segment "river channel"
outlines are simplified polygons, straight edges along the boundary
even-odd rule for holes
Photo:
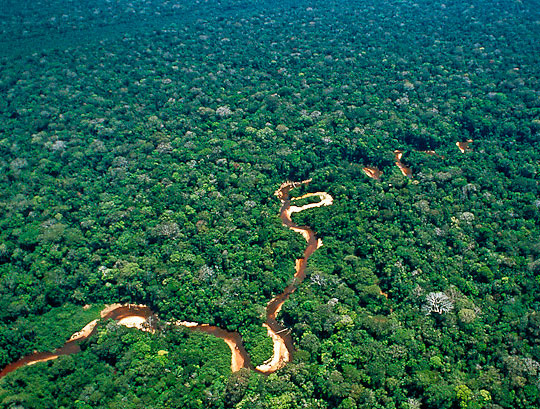
[[[204,332],[224,340],[231,350],[231,370],[235,372],[242,368],[248,368],[264,374],[273,373],[291,361],[294,350],[293,341],[289,329],[280,324],[276,317],[283,305],[306,277],[307,260],[323,243],[308,226],[298,226],[292,220],[291,215],[311,208],[331,205],[333,201],[332,197],[325,192],[309,193],[297,198],[290,198],[290,190],[311,183],[311,179],[299,182],[286,182],[282,184],[275,194],[281,202],[280,218],[283,224],[290,229],[301,234],[308,242],[302,258],[296,260],[294,277],[282,293],[273,298],[267,305],[265,327],[273,341],[273,354],[266,362],[254,368],[239,333],[225,330],[215,326],[186,321],[167,322],[171,325],[182,326],[194,331]],[[95,334],[99,320],[96,319],[74,334],[70,338],[63,346],[51,352],[35,352],[8,365],[0,373],[0,378],[21,367],[58,358],[63,355],[67,355],[79,352],[81,342]],[[115,304],[106,307],[101,313],[101,320],[113,319],[120,325],[137,328],[141,330],[152,332],[156,330],[157,317],[151,309],[144,305],[127,305]],[[300,206],[291,204],[307,197],[318,197],[320,201]]]

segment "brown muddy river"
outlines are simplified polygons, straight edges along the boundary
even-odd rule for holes
[[[63,355],[67,355],[80,352],[80,342],[85,339],[94,334],[98,320],[95,320],[88,324],[80,331],[72,335],[68,341],[61,347],[51,352],[36,352],[6,366],[0,373],[0,378],[13,371],[23,366],[30,365],[55,359]],[[144,318],[144,322],[148,322],[149,318],[154,316],[153,312],[148,307],[141,305],[113,305],[114,308],[108,307],[101,312],[101,319],[112,319],[119,322],[128,318],[133,318],[137,317]]]
[[[463,142],[456,142],[456,145],[462,153],[466,153],[465,152],[470,150],[470,146],[469,145],[474,141],[471,139],[468,140]]]
[[[363,168],[363,172],[369,177],[376,180],[380,180],[382,173],[377,167],[370,166],[366,166],[364,167]]]
[[[403,151],[397,150],[395,152],[394,150],[395,158],[395,163],[396,165],[400,170],[404,176],[411,178],[412,176],[412,170],[401,162],[401,159],[403,155]]]
[[[321,246],[322,242],[308,226],[298,226],[291,220],[291,215],[311,208],[331,205],[333,201],[332,197],[325,192],[309,193],[297,198],[290,198],[289,194],[292,189],[310,183],[311,179],[300,182],[287,182],[282,184],[275,194],[281,202],[280,218],[284,225],[292,230],[301,234],[308,242],[302,258],[296,260],[296,270],[291,284],[287,286],[283,292],[272,299],[267,305],[265,326],[274,344],[272,357],[262,364],[254,368],[244,347],[241,335],[237,332],[228,331],[215,326],[184,321],[177,321],[172,324],[207,333],[224,340],[231,350],[231,370],[234,372],[242,368],[249,368],[265,374],[269,374],[281,368],[292,359],[294,348],[292,338],[288,329],[284,327],[277,321],[276,317],[283,305],[305,278],[307,261],[314,251]],[[80,351],[79,343],[94,334],[99,320],[94,320],[72,336],[63,346],[51,352],[36,352],[6,366],[0,373],[0,378],[20,367],[59,358],[59,356],[72,354]],[[132,327],[151,332],[155,331],[154,323],[157,317],[149,307],[142,305],[125,305],[115,304],[105,308],[101,313],[101,319],[113,319],[120,325]],[[321,201],[301,206],[293,206],[291,202],[309,197],[318,197]]]

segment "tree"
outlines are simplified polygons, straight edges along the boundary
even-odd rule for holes
[[[422,308],[427,315],[431,314],[429,313],[445,314],[452,310],[454,306],[453,303],[447,295],[442,292],[432,292],[426,295],[426,302]]]

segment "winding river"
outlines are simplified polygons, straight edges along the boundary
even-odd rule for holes
[[[80,342],[94,334],[99,320],[97,319],[89,323],[84,328],[72,335],[68,341],[61,347],[51,352],[36,352],[6,366],[0,373],[0,378],[17,369],[23,366],[30,365],[55,359],[63,355],[67,355],[80,352]],[[105,308],[101,313],[101,320],[113,319],[123,326],[136,327],[143,330],[152,331],[151,324],[155,316],[149,307],[142,305],[135,305],[131,304],[127,305],[114,304]]]
[[[273,355],[265,362],[254,369],[239,333],[225,330],[215,326],[186,321],[167,322],[168,325],[175,325],[210,334],[224,340],[231,350],[231,370],[235,372],[242,368],[248,368],[264,374],[273,373],[291,361],[294,350],[293,342],[289,330],[278,323],[276,317],[283,305],[306,277],[307,260],[323,243],[308,226],[297,226],[291,219],[291,215],[308,209],[323,206],[330,206],[333,202],[333,198],[326,192],[309,193],[297,198],[290,198],[290,190],[310,183],[311,179],[299,182],[286,182],[282,184],[275,194],[281,202],[280,218],[284,225],[292,230],[301,234],[308,242],[302,258],[296,260],[296,270],[292,281],[283,292],[275,297],[267,304],[266,313],[266,321],[263,325],[267,330],[273,341]],[[101,311],[101,320],[113,319],[120,325],[137,328],[145,331],[154,332],[156,328],[157,317],[148,306],[130,304],[126,305],[112,304]],[[0,373],[0,378],[21,367],[55,359],[61,356],[80,352],[80,342],[95,334],[99,320],[96,319],[74,334],[70,338],[63,346],[51,352],[36,352],[6,366]],[[318,197],[320,201],[300,206],[295,206],[290,203],[309,197]]]

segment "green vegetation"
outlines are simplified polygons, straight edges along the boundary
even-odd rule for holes
[[[19,369],[0,380],[0,408],[209,408],[532,409],[540,407],[540,198],[539,8],[534,2],[496,1],[299,1],[269,2],[213,1],[77,2],[41,0],[24,9],[6,8],[0,27],[0,204],[0,368],[35,350],[51,350],[94,318],[103,304],[132,302],[149,305],[162,320],[196,321],[239,331],[255,364],[271,356],[271,343],[263,327],[266,303],[292,281],[295,259],[303,255],[305,239],[281,225],[275,191],[284,180],[314,180],[293,195],[327,190],[335,204],[292,215],[298,225],[309,225],[325,243],[308,262],[306,280],[284,305],[278,319],[291,330],[297,352],[294,361],[268,377],[245,370],[230,374],[230,350],[221,340],[176,328],[150,334],[102,322],[98,335],[84,343],[82,353]],[[413,170],[413,179],[405,178],[393,162],[396,148],[404,151],[402,162]],[[361,169],[374,165],[383,171],[380,181],[369,179]],[[455,144],[472,138],[469,151],[461,153]],[[439,157],[420,152],[434,149]]]
[[[267,329],[262,326],[254,326],[245,331],[243,338],[244,345],[249,352],[250,350],[250,356],[253,366],[257,366],[261,364],[272,357],[273,349],[273,342],[271,337],[267,333]]]
[[[100,312],[103,308],[103,305],[95,305],[85,308],[67,303],[60,307],[56,307],[41,315],[32,315],[25,317],[19,317],[12,324],[0,326],[0,338],[5,346],[2,351],[4,362],[6,362],[9,356],[24,356],[30,354],[36,349],[40,351],[51,351],[62,346],[75,332],[79,331],[87,324],[95,319],[100,318]]]
[[[64,356],[55,360],[21,368],[4,378],[0,388],[0,401],[3,407],[23,406],[37,409],[70,407],[84,409],[99,407],[119,408],[164,407],[203,408],[202,401],[210,402],[222,399],[228,391],[227,377],[230,373],[230,351],[223,341],[202,333],[193,333],[173,327],[157,336],[119,326],[111,322],[85,344],[83,352],[76,355]]]

